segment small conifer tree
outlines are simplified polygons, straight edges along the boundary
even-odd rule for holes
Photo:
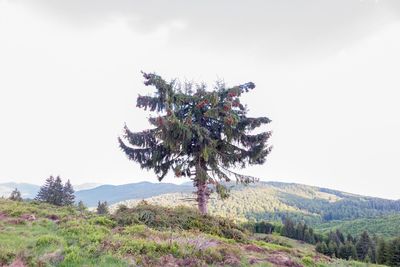
[[[84,204],[82,200],[81,199],[78,203],[77,208],[81,213],[87,210],[87,208]]]
[[[53,176],[50,176],[50,177],[46,179],[45,184],[42,186],[41,187],[36,197],[35,196],[35,200],[45,202],[51,203],[51,198],[52,200],[54,182],[55,180]]]
[[[74,195],[74,190],[69,180],[68,179],[63,188],[63,205],[68,206],[73,205],[74,203],[75,196]]]
[[[102,215],[109,214],[108,204],[107,201],[103,202],[98,201],[100,202],[98,202],[97,210],[97,214]]]
[[[21,201],[23,200],[21,194],[21,193],[16,187],[12,192],[9,198],[10,200],[17,201]]]

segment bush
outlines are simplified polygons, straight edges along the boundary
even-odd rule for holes
[[[120,225],[123,226],[137,224],[144,224],[150,228],[159,229],[171,229],[193,230],[240,241],[244,241],[248,238],[244,229],[236,224],[232,221],[224,218],[206,215],[202,215],[196,210],[191,208],[185,207],[170,208],[152,205],[143,202],[134,207],[129,209],[125,207],[122,209],[118,209],[112,218]]]
[[[38,238],[36,242],[36,247],[40,247],[52,245],[59,245],[63,242],[62,241],[59,237],[51,235],[43,235]]]
[[[98,216],[100,217],[96,217],[90,220],[90,223],[93,224],[105,226],[110,228],[116,226],[116,222],[108,218],[103,216]]]
[[[315,264],[313,260],[310,256],[304,256],[301,261],[303,261],[301,262],[305,265],[303,266],[315,266]]]

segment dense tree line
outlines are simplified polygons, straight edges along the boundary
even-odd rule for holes
[[[310,244],[317,244],[315,243],[320,242],[323,240],[323,236],[321,234],[315,233],[313,229],[303,222],[296,223],[292,220],[288,218],[284,221],[283,227],[280,230],[280,234],[287,237],[298,240],[303,241]]]
[[[283,236],[302,241],[307,243],[316,245],[316,251],[331,257],[341,258],[347,260],[355,260],[373,263],[383,264],[391,266],[400,266],[400,237],[389,241],[375,236],[371,237],[366,231],[357,237],[353,237],[350,233],[346,236],[339,230],[332,231],[326,235],[315,233],[314,229],[303,222],[294,223],[295,221],[288,218],[281,224],[271,223],[266,221],[249,223],[243,225],[248,229],[256,233],[261,233],[270,234],[274,232],[279,233]]]
[[[52,175],[48,178],[47,178],[45,183],[40,189],[37,196],[36,196],[35,200],[48,203],[59,206],[64,206],[73,205],[75,197],[74,194],[74,190],[69,180],[64,184],[63,184],[61,179],[58,175],[55,179]]]
[[[345,239],[342,233],[338,230],[335,232],[331,232],[326,240],[317,244],[316,249],[319,252],[329,256],[334,256],[338,258],[351,259],[368,262],[388,265],[391,266],[400,266],[400,238],[387,241],[385,239],[374,237],[371,238],[367,232],[363,232],[358,238],[354,238],[349,234]]]

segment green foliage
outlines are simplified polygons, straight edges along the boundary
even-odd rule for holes
[[[108,227],[112,227],[116,226],[117,223],[116,222],[112,220],[107,217],[103,216],[98,216],[100,217],[95,217],[91,219],[90,218],[90,223],[93,224],[100,225]]]
[[[169,208],[152,205],[143,202],[133,208],[129,209],[125,208],[117,210],[112,217],[121,225],[144,224],[151,228],[160,229],[164,229],[173,228],[187,230],[195,230],[239,241],[246,241],[246,235],[245,230],[228,219],[200,214],[199,212],[193,209],[185,207]]]
[[[313,260],[310,256],[306,256],[302,258],[301,261],[304,266],[315,266],[315,264]]]
[[[59,238],[59,237],[52,235],[44,235],[42,236],[41,236],[37,239],[36,244],[37,247],[40,247],[52,245],[59,245],[62,243],[62,239]]]
[[[203,214],[207,212],[207,204],[210,192],[209,186],[216,186],[216,192],[223,198],[228,197],[228,191],[220,181],[229,182],[233,176],[238,182],[246,184],[256,181],[254,177],[246,176],[232,171],[233,167],[244,167],[255,164],[263,164],[272,147],[266,144],[272,132],[252,134],[251,131],[271,121],[267,117],[253,118],[247,117],[247,108],[240,103],[240,96],[256,87],[252,82],[230,88],[226,87],[224,83],[217,83],[214,91],[207,91],[204,85],[180,84],[175,81],[167,82],[158,75],[143,73],[145,86],[154,86],[156,90],[155,96],[139,96],[137,100],[137,107],[148,109],[162,114],[156,117],[152,117],[148,120],[154,128],[140,132],[133,133],[125,126],[123,139],[119,138],[120,147],[130,160],[138,162],[142,168],[154,170],[160,181],[166,176],[169,171],[173,171],[177,177],[183,176],[192,179],[194,185],[197,189],[197,200],[200,210]],[[196,86],[196,91],[192,90]]]

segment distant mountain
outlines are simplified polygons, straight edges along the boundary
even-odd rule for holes
[[[385,199],[364,196],[323,188],[292,183],[272,182],[261,182],[247,186],[240,185],[236,186],[231,185],[231,196],[226,200],[221,200],[214,194],[210,195],[209,210],[211,214],[229,217],[235,220],[274,220],[279,221],[287,217],[298,220],[302,220],[312,225],[336,221],[349,221],[357,219],[374,218],[379,218],[383,216],[391,216],[390,225],[400,225],[400,211],[400,201],[389,200]],[[173,206],[181,205],[192,206],[196,206],[196,201],[187,201],[195,198],[189,189],[189,192],[169,193],[145,198],[148,202],[160,205]],[[134,205],[139,201],[136,197],[135,199],[120,202],[126,205]]]
[[[180,192],[189,193],[193,191],[193,187],[190,185],[179,185],[168,183],[159,183],[141,182],[139,183],[135,183],[120,185],[102,185],[92,189],[86,190],[77,191],[75,194],[77,202],[81,200],[88,206],[91,207],[97,206],[98,201],[106,201],[111,204],[130,199],[142,199],[160,195],[170,193],[176,193]]]
[[[40,188],[40,186],[32,184],[24,183],[17,183],[11,182],[9,183],[0,183],[0,197],[9,197],[12,191],[16,188],[20,191],[23,198],[34,198],[37,194]]]
[[[74,190],[76,191],[87,190],[95,188],[102,185],[103,184],[97,183],[82,183],[84,184],[74,185],[73,186]]]

